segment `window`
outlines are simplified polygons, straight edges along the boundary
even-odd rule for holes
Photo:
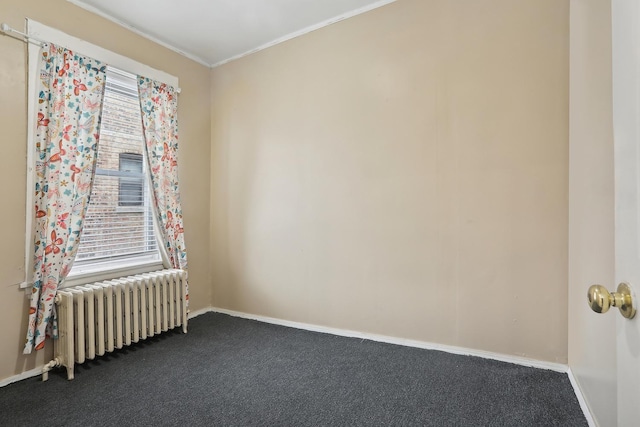
[[[137,153],[120,153],[119,158],[119,169],[120,173],[119,184],[119,206],[143,206],[144,202],[143,198],[144,192],[143,156]]]
[[[90,201],[76,258],[71,274],[87,268],[96,269],[114,264],[141,263],[160,260],[158,246],[154,231],[152,211],[148,184],[149,180],[145,170],[142,124],[138,95],[136,77],[108,66],[95,176]]]
[[[100,60],[109,65],[103,111],[99,150],[94,185],[80,246],[72,269],[63,286],[70,286],[161,269],[163,264],[157,242],[144,154],[140,112],[135,74],[141,75],[179,87],[178,78],[69,35],[31,19],[27,19],[27,33],[37,38],[52,42]],[[39,46],[29,45],[29,114],[31,123],[36,123],[36,89]],[[25,254],[25,271],[27,275],[21,287],[29,287],[32,281],[33,257],[32,219],[28,215],[26,226],[27,243]],[[33,151],[31,147],[28,151],[27,198],[27,213],[33,209],[34,164]],[[28,129],[30,145],[34,140],[35,126]]]

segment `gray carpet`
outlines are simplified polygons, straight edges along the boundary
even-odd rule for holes
[[[204,426],[587,426],[567,376],[559,373],[478,358],[392,345],[305,331],[211,313],[190,320],[188,335],[172,332],[76,367],[76,379],[67,382],[64,370],[53,370],[47,383],[33,378],[0,388],[0,426],[46,425],[51,426],[172,426],[177,425]]]

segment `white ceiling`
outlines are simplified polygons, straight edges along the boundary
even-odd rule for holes
[[[116,22],[208,66],[215,66],[341,20],[390,3],[396,0],[134,0],[67,0],[77,5]]]

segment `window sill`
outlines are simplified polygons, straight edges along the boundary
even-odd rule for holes
[[[138,274],[160,270],[165,268],[161,260],[148,260],[144,261],[138,260],[134,262],[124,262],[121,260],[78,267],[65,278],[59,289],[81,285],[123,277]]]

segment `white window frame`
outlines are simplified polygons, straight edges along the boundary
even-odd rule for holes
[[[169,84],[179,91],[179,83],[178,78],[162,71],[153,68],[75,37],[31,19],[26,19],[27,34],[32,37],[59,45],[88,56],[119,69],[133,74],[140,75]],[[26,218],[25,281],[20,284],[20,288],[30,288],[33,283],[33,272],[34,244],[33,233],[34,219],[32,215],[34,202],[35,166],[34,150],[35,144],[36,102],[38,54],[40,49],[38,45],[28,44],[28,94],[27,167]],[[85,284],[97,281],[157,270],[168,266],[166,254],[163,250],[163,246],[159,241],[161,260],[148,263],[121,266],[110,269],[104,271],[104,264],[99,270],[87,268],[80,272],[74,272],[66,278],[63,287]],[[158,236],[157,225],[154,220],[154,227]]]

